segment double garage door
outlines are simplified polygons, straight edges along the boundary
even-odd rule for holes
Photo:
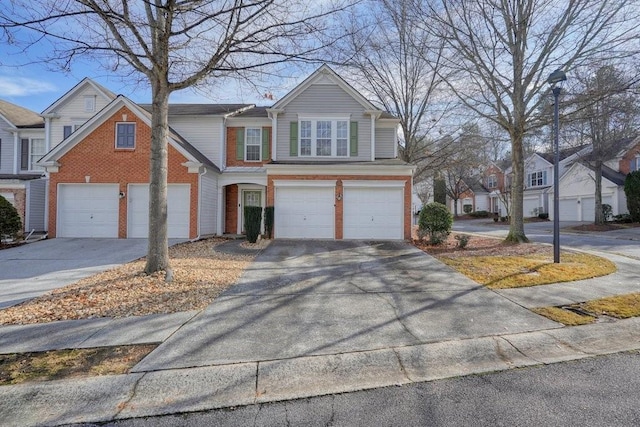
[[[117,238],[119,221],[119,184],[59,184],[58,189],[58,217],[57,236],[64,237]],[[168,186],[168,233],[170,238],[189,238],[190,185],[175,184]],[[148,184],[130,184],[127,197],[128,203],[127,238],[146,238],[148,234]]]
[[[403,239],[404,193],[403,183],[366,184],[344,182],[343,190],[343,211],[342,230],[344,239]],[[335,181],[324,183],[317,183],[276,185],[275,198],[275,234],[277,238],[301,238],[334,239],[336,235],[336,200]]]
[[[580,221],[593,222],[595,219],[595,197],[582,197],[579,204],[576,196],[575,198],[568,198],[559,200],[559,204],[560,220],[565,221]],[[613,200],[611,196],[602,196],[602,203],[612,205]]]

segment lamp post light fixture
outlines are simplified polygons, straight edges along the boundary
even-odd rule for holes
[[[558,99],[561,92],[561,87],[559,84],[567,80],[566,75],[561,69],[557,69],[548,77],[547,81],[551,86],[552,92],[554,96],[554,201],[553,199],[554,213],[553,241],[554,263],[560,263],[559,223],[559,137],[559,120]]]

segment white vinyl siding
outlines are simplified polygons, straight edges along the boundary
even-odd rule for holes
[[[199,151],[220,168],[220,150],[223,144],[222,137],[222,131],[223,121],[221,117],[207,116],[169,116],[169,125]]]
[[[353,160],[362,160],[367,161],[371,159],[371,121],[370,116],[364,114],[364,107],[337,85],[329,84],[314,84],[301,93],[286,105],[285,112],[278,115],[277,140],[277,160],[305,159],[304,155],[299,152],[297,157],[290,156],[290,122],[297,123],[304,119],[327,120],[335,120],[335,118],[348,119],[348,122],[358,122],[358,145],[357,156],[336,157],[336,159]],[[315,160],[314,156],[307,155],[306,160]],[[298,126],[299,133],[302,126]]]
[[[12,134],[0,129],[0,173],[5,174],[12,174],[14,171],[13,167],[14,155],[14,139]]]
[[[217,176],[211,171],[209,171],[201,177],[200,198],[200,216],[199,220],[200,224],[200,234],[205,235],[216,234],[217,218]]]
[[[28,181],[27,192],[27,217],[25,221],[25,231],[29,232],[32,230],[39,231],[43,231],[46,229],[45,224],[45,201],[47,185],[47,180],[43,179],[34,180]]]
[[[395,157],[395,149],[394,145],[396,140],[396,128],[376,128],[375,132],[376,145],[375,152],[376,158],[382,159],[393,158]]]

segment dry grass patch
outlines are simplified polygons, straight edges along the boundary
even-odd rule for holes
[[[252,261],[254,256],[226,254],[214,251],[216,246],[226,240],[220,239],[208,239],[174,246],[169,249],[174,276],[173,281],[169,283],[164,282],[164,273],[147,275],[143,272],[145,261],[141,259],[87,278],[24,303],[0,311],[0,324],[18,324],[41,323],[62,320],[104,317],[123,317],[176,312],[203,309],[224,290],[236,283],[243,271]]]
[[[597,315],[603,315],[621,318],[640,317],[640,293],[633,293],[635,294],[630,294],[607,297],[590,301],[580,304],[580,308]]]
[[[549,319],[568,326],[575,326],[589,324],[595,322],[596,318],[592,316],[584,315],[558,307],[544,307],[532,309],[532,311]]]
[[[0,385],[13,385],[27,382],[55,380],[65,378],[81,377],[101,375],[114,375],[126,373],[144,357],[154,349],[157,345],[134,345],[128,346],[107,347],[87,349],[59,350],[44,352],[0,355]]]
[[[454,232],[443,245],[431,246],[419,241],[414,242],[416,246],[475,281],[492,289],[516,288],[587,279],[607,275],[616,271],[616,265],[603,258],[588,254],[561,251],[561,263],[553,264],[553,248],[547,245],[535,244],[506,244],[500,239],[471,236],[466,249],[457,248]]]

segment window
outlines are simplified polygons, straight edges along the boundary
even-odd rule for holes
[[[246,145],[245,152],[245,161],[261,161],[261,147],[262,143],[261,138],[261,133],[262,133],[260,128],[246,128],[245,145]]]
[[[35,138],[30,140],[29,157],[30,161],[29,166],[29,170],[44,170],[44,168],[40,166],[36,166],[35,163],[46,154],[45,139]]]
[[[636,157],[630,160],[630,172],[636,171],[640,170],[640,157]]]
[[[77,129],[77,125],[66,125],[64,126],[63,127],[63,139],[65,139],[71,135]]]
[[[545,171],[537,171],[539,172],[535,172],[528,174],[528,184],[530,187],[543,186],[547,185],[547,172]]]
[[[95,96],[91,95],[87,95],[89,96],[84,96],[84,111],[87,112],[94,112],[95,110]]]
[[[495,174],[491,174],[487,179],[487,187],[490,188],[496,188],[497,186],[497,178]]]
[[[116,123],[116,148],[131,149],[135,148],[135,123]]]
[[[299,151],[301,156],[334,157],[345,157],[349,155],[349,122],[346,120],[336,120],[324,119],[322,120],[300,120],[300,126]]]

